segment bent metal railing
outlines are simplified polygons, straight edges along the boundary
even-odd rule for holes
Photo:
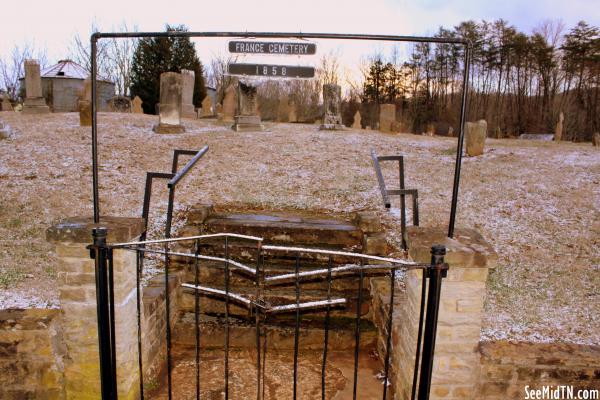
[[[137,253],[137,270],[139,283],[140,265],[146,252],[164,256],[165,276],[168,276],[171,257],[189,259],[194,265],[194,283],[182,283],[183,287],[194,291],[195,337],[195,379],[196,399],[200,399],[200,308],[199,295],[204,294],[223,299],[225,304],[224,371],[223,383],[225,399],[229,399],[230,303],[244,306],[253,314],[256,333],[256,400],[264,399],[267,344],[267,320],[273,314],[294,313],[293,400],[298,396],[298,365],[301,316],[303,312],[320,310],[325,312],[321,378],[321,397],[325,400],[327,383],[326,372],[331,314],[338,308],[348,306],[349,299],[341,297],[332,297],[332,280],[343,278],[358,279],[354,328],[354,356],[353,399],[357,399],[360,343],[361,337],[361,313],[363,302],[363,281],[367,275],[375,272],[388,275],[391,289],[387,314],[382,399],[388,395],[395,286],[397,271],[419,269],[423,271],[421,304],[411,399],[429,399],[442,278],[446,276],[448,267],[444,262],[445,247],[433,245],[431,264],[416,263],[408,260],[321,249],[279,246],[264,244],[262,238],[237,234],[223,233],[177,238],[110,244],[106,242],[107,232],[106,228],[94,228],[93,243],[90,247],[91,256],[95,259],[102,387],[103,399],[117,399],[115,322],[112,268],[112,253],[116,248]],[[294,285],[295,301],[288,304],[272,305],[263,299],[269,287],[284,282]],[[300,302],[302,281],[321,278],[327,285],[326,298],[307,302]],[[200,261],[215,262],[220,264],[205,263],[204,268],[219,268],[224,273],[224,290],[200,283]],[[254,249],[256,258],[254,267],[230,258],[231,240],[250,243],[249,248]],[[292,273],[274,274],[268,275],[264,267],[266,258],[278,255],[288,257],[294,264]],[[231,290],[231,273],[241,274],[255,285],[255,296],[243,296]],[[172,372],[170,322],[168,318],[166,322],[167,372],[168,397],[172,398]],[[317,256],[327,260],[327,267],[301,271],[301,255]],[[202,242],[223,239],[224,256],[201,254]],[[170,244],[185,241],[195,244],[191,253],[170,251]],[[142,354],[139,350],[140,396],[144,399]],[[165,279],[166,309],[169,309],[169,281]],[[138,348],[141,349],[140,312],[138,307]],[[352,261],[341,265],[334,265],[334,258]],[[137,293],[139,303],[141,295],[139,285]]]

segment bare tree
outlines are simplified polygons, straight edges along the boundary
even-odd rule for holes
[[[40,62],[40,67],[43,68],[47,66],[47,57],[45,48],[38,48],[32,43],[26,43],[22,45],[15,45],[12,50],[9,57],[5,60],[0,60],[0,75],[1,81],[0,83],[9,96],[13,101],[17,101],[19,97],[20,87],[19,79],[24,77],[24,62],[28,59],[36,59]]]
[[[322,56],[319,62],[319,65],[316,70],[317,79],[321,85],[328,84],[338,84],[340,77],[340,71],[339,50],[332,50]]]
[[[114,38],[109,40],[104,39],[97,42],[97,72],[99,77],[112,80],[115,84],[117,94],[122,95],[128,95],[131,82],[131,68],[133,55],[138,41],[136,38]],[[69,50],[71,59],[84,67],[91,72],[91,54],[89,36],[83,39],[78,33],[74,36]],[[118,32],[128,32],[129,28],[124,21],[116,28],[111,29]],[[98,26],[93,22],[90,34],[99,31]],[[137,27],[133,27],[133,31],[137,31]]]
[[[217,91],[216,98],[217,103],[222,102],[225,90],[232,82],[233,84],[235,78],[227,74],[228,68],[228,64],[233,63],[237,61],[237,56],[229,56],[227,57],[222,54],[214,55],[210,63],[210,68],[207,69],[206,78],[206,82],[208,86],[216,88]]]

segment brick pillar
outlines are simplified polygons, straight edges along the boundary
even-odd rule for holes
[[[457,229],[453,239],[448,239],[446,228],[433,228],[411,227],[409,231],[409,254],[414,261],[427,263],[431,262],[431,245],[442,244],[448,249],[444,260],[451,266],[447,277],[443,278],[430,399],[470,399],[477,398],[474,391],[478,376],[480,359],[478,350],[486,290],[486,281],[489,269],[494,268],[497,262],[497,255],[493,249],[477,231],[469,229]],[[398,356],[398,373],[396,377],[396,399],[409,399],[412,383],[421,292],[422,275],[419,269],[407,273],[406,282],[405,303],[400,313],[397,340],[395,352]]]
[[[90,259],[90,252],[86,248],[92,241],[92,227],[102,226],[108,228],[108,242],[113,243],[137,240],[143,229],[143,220],[138,218],[103,217],[100,224],[93,224],[90,218],[69,218],[47,229],[47,240],[55,245],[58,258],[58,270],[62,328],[67,352],[64,362],[65,390],[67,399],[97,399],[100,395],[99,358],[98,347],[94,259]],[[115,300],[117,372],[119,399],[133,399],[139,397],[137,358],[136,277],[136,258],[134,252],[115,250],[113,255],[114,263],[114,300]]]

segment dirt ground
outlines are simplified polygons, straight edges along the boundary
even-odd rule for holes
[[[197,149],[208,143],[211,151],[177,188],[176,209],[180,216],[186,208],[199,202],[211,202],[222,207],[258,209],[317,209],[327,212],[347,212],[364,209],[378,210],[390,230],[390,241],[398,243],[398,217],[383,208],[370,156],[371,147],[381,154],[405,154],[408,187],[418,188],[422,226],[448,225],[456,139],[363,131],[321,132],[313,125],[267,123],[268,133],[237,133],[212,120],[185,120],[186,134],[157,136],[151,129],[158,117],[126,114],[99,114],[101,212],[105,215],[140,216],[146,171],[169,172],[173,148]],[[505,338],[536,341],[560,341],[600,344],[600,153],[588,143],[581,144],[488,139],[484,156],[464,159],[456,226],[476,227],[495,247],[500,257],[498,268],[491,273],[482,338]],[[0,141],[0,307],[57,307],[56,257],[45,238],[45,229],[60,218],[92,214],[90,128],[79,127],[78,114],[23,115],[4,111],[0,116],[14,130],[11,138]],[[165,223],[166,185],[156,185],[151,222],[154,232]],[[384,165],[387,182],[396,182],[397,165]]]

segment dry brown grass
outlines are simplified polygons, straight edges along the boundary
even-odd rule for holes
[[[209,201],[224,207],[279,209],[318,209],[335,213],[366,209],[378,210],[389,228],[391,240],[397,243],[398,220],[383,209],[369,155],[371,146],[381,154],[406,154],[408,186],[419,188],[422,224],[429,226],[448,223],[454,157],[447,151],[455,145],[455,139],[383,134],[373,131],[318,132],[315,125],[270,124],[270,133],[236,133],[214,122],[185,120],[187,133],[171,136],[154,134],[151,129],[157,117],[125,114],[101,114],[99,118],[100,146],[100,186],[103,214],[140,216],[145,171],[169,171],[173,148],[196,149],[207,143],[211,151],[177,189],[178,211],[199,202]],[[499,267],[491,273],[483,336],[539,340],[561,340],[584,343],[600,343],[600,151],[587,144],[526,142],[511,140],[489,140],[485,156],[464,159],[457,225],[478,228],[495,247],[500,256]],[[77,114],[56,114],[39,117],[2,112],[0,116],[16,130],[12,139],[0,141],[0,285],[0,306],[56,304],[55,256],[44,238],[45,229],[56,220],[73,215],[91,215],[90,129],[79,127]],[[161,226],[166,201],[165,186],[156,185],[152,219],[154,232]],[[388,165],[384,170],[389,182],[395,181],[396,166]]]

